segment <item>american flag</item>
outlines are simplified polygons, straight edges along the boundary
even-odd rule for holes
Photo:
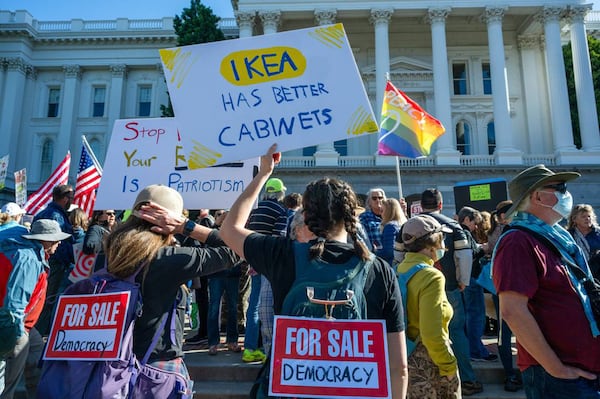
[[[65,157],[41,187],[34,193],[30,196],[24,207],[27,213],[34,215],[46,206],[52,199],[52,191],[54,187],[58,185],[67,184],[71,158],[69,151]]]
[[[77,176],[76,185],[73,203],[83,210],[91,218],[96,199],[96,191],[100,182],[102,174],[102,170],[91,149],[86,139],[82,136],[83,143],[81,153]]]

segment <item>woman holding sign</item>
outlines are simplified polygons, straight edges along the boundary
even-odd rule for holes
[[[261,157],[260,171],[233,205],[221,229],[221,237],[233,250],[253,265],[270,280],[273,290],[275,314],[286,314],[282,310],[286,296],[296,281],[296,259],[306,258],[317,261],[325,269],[334,269],[350,263],[370,265],[370,269],[365,266],[366,279],[363,288],[366,305],[366,318],[386,321],[392,397],[396,399],[405,397],[407,384],[407,366],[402,303],[397,281],[393,271],[381,258],[375,258],[357,237],[357,221],[353,213],[358,205],[356,195],[348,184],[340,180],[327,178],[311,182],[307,187],[302,199],[305,224],[316,237],[305,246],[298,246],[291,238],[261,235],[245,228],[246,221],[262,187],[270,176],[279,157],[273,144],[265,156]],[[294,254],[306,247],[306,253]]]

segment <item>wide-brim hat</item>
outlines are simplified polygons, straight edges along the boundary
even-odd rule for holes
[[[50,219],[38,219],[31,225],[30,234],[22,235],[22,237],[28,239],[33,240],[37,240],[53,242],[61,241],[71,236],[71,234],[63,233],[58,222],[54,220]]]
[[[183,209],[183,198],[179,192],[169,187],[162,185],[149,185],[140,192],[136,198],[133,209],[136,209],[141,203],[153,202],[165,208],[175,215],[182,215]]]
[[[576,172],[560,172],[556,173],[546,167],[542,164],[538,164],[522,171],[514,178],[509,182],[509,195],[514,204],[506,211],[506,217],[510,216],[516,212],[518,208],[526,197],[536,189],[551,181],[566,182],[579,178],[581,175]]]

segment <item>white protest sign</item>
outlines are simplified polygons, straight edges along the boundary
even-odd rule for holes
[[[115,121],[111,139],[104,164],[102,177],[96,199],[95,209],[130,209],[139,191],[150,184],[162,184],[177,190],[183,197],[185,207],[189,209],[221,209],[230,207],[251,180],[259,163],[259,158],[212,168],[191,170],[184,154],[182,138],[183,131],[178,126],[178,121],[174,118],[152,118],[150,119],[132,119]]]
[[[282,316],[275,316],[273,334],[273,354],[271,358],[269,385],[269,395],[320,398],[391,398],[391,385],[388,360],[386,329],[384,320],[337,320]]]
[[[195,132],[184,137],[191,168],[199,168],[264,155],[272,143],[277,143],[280,152],[358,136],[379,130],[342,24],[337,24],[273,34],[159,50],[175,115],[181,127],[187,132]]]

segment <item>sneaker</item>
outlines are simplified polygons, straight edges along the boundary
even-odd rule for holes
[[[228,352],[229,351],[237,353],[241,352],[242,348],[235,342],[229,342],[231,343],[227,343]]]
[[[516,392],[521,389],[522,389],[523,385],[521,380],[516,376],[512,375],[505,380],[504,386],[504,390],[508,392]]]
[[[266,360],[266,356],[260,349],[252,350],[248,349],[244,349],[242,356],[243,363],[244,362],[248,363],[255,362],[263,362]]]
[[[185,340],[185,343],[191,345],[199,345],[206,344],[209,342],[208,341],[207,337],[202,337],[198,334],[194,336]]]
[[[483,391],[483,387],[481,383],[478,381],[464,381],[466,382],[461,382],[461,391],[463,396],[470,396],[479,393]]]
[[[482,358],[471,358],[471,361],[476,362],[494,362],[498,360],[498,355],[491,353],[487,356]]]
[[[210,346],[208,351],[208,355],[213,356],[217,355],[218,351],[218,345],[214,345]]]

